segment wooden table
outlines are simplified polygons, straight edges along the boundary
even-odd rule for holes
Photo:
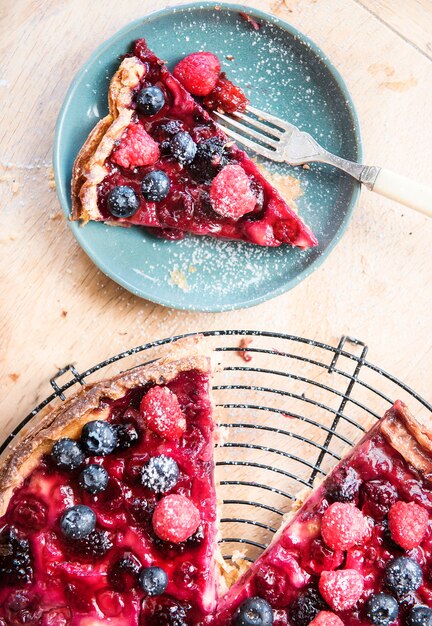
[[[431,400],[432,353],[431,324],[432,296],[432,222],[423,216],[364,191],[345,236],[325,264],[297,288],[273,301],[245,311],[214,314],[176,312],[136,298],[105,277],[79,248],[60,211],[54,187],[51,156],[56,117],[71,79],[95,47],[129,21],[154,8],[165,6],[164,0],[73,0],[16,0],[2,15],[0,92],[2,104],[0,181],[2,193],[0,247],[2,259],[0,311],[1,349],[0,353],[1,415],[0,438],[51,391],[48,380],[62,366],[73,361],[81,371],[113,354],[146,341],[188,331],[218,328],[255,328],[289,332],[335,344],[341,335],[350,334],[368,343],[370,359],[386,368]],[[428,0],[256,0],[246,3],[277,14],[311,37],[327,54],[345,78],[359,112],[363,132],[366,162],[381,164],[419,180],[432,182],[432,3]]]

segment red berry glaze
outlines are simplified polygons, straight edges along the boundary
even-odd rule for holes
[[[357,571],[353,569],[346,569],[327,572],[322,572],[319,582],[319,590],[322,596],[329,606],[336,611],[343,611],[351,608],[357,603],[361,596],[364,588],[364,583],[362,575]]]
[[[140,410],[146,426],[152,431],[165,439],[172,440],[177,440],[182,436],[186,428],[186,420],[176,396],[166,387],[157,386],[150,389],[144,396],[140,405]]]
[[[174,75],[191,94],[198,96],[206,96],[214,89],[218,81],[221,69],[220,61],[217,56],[209,52],[197,52],[187,56],[176,65],[173,71]]]
[[[310,622],[310,626],[344,626],[343,622],[338,616],[333,613],[329,611],[320,611],[316,617]]]
[[[237,219],[244,215],[253,211],[257,202],[257,200],[251,189],[250,181],[244,170],[238,165],[226,165],[213,180],[210,191],[210,198],[213,209],[220,215],[228,218]]]
[[[361,543],[364,539],[368,532],[368,527],[367,522],[361,511],[351,504],[336,502],[329,507],[325,512],[322,519],[321,532],[323,539],[327,546],[334,550],[345,550]]]
[[[413,502],[409,502],[397,501],[390,509],[388,516],[389,529],[392,539],[399,545],[406,550],[410,550],[419,546],[424,538],[428,527],[429,515],[425,508]]]
[[[164,497],[158,503],[153,514],[152,520],[154,529],[159,538],[174,543],[180,543],[190,538],[197,529],[200,523],[200,513],[193,503],[185,496],[178,494],[173,494]]]
[[[121,139],[119,147],[112,153],[111,158],[116,164],[126,168],[132,168],[140,166],[148,166],[157,162],[159,158],[160,154],[159,146],[146,131],[142,125],[138,124],[131,124]]]
[[[211,110],[222,110],[227,113],[240,112],[245,111],[249,101],[240,87],[235,85],[222,73],[215,87],[204,99],[204,105]]]

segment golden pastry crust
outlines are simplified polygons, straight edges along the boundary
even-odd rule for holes
[[[72,220],[82,219],[84,223],[90,220],[101,220],[102,216],[99,210],[97,200],[97,187],[103,180],[108,173],[104,163],[131,122],[135,112],[131,107],[133,94],[146,72],[146,66],[137,57],[133,56],[124,59],[111,81],[108,96],[109,114],[99,122],[91,132],[76,158],[73,168],[71,185],[72,203]]]
[[[78,438],[84,424],[95,419],[107,419],[109,410],[100,406],[101,399],[106,398],[114,400],[123,397],[128,390],[148,383],[165,384],[176,377],[182,371],[197,370],[210,374],[212,369],[210,352],[203,337],[198,335],[169,345],[169,356],[147,365],[137,367],[108,379],[84,386],[81,390],[44,416],[41,421],[14,446],[12,443],[0,470],[0,516],[4,515],[13,492],[34,469],[43,455],[50,451],[54,442],[61,437]]]

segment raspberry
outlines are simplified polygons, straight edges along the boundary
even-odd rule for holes
[[[252,191],[249,178],[243,169],[238,165],[226,165],[215,178],[212,183],[210,191],[210,198],[213,209],[221,216],[234,219],[238,219],[245,214],[251,212],[255,208],[256,202],[256,198]]]
[[[361,511],[351,504],[335,502],[325,512],[322,519],[321,532],[324,541],[332,550],[345,550],[362,542],[368,532],[368,526],[366,520]]]
[[[159,159],[160,151],[158,145],[140,124],[131,124],[121,139],[120,144],[111,157],[112,161],[125,168],[133,168],[139,166],[145,166],[154,164]]]
[[[227,113],[240,112],[244,112],[249,102],[249,101],[240,87],[235,85],[222,73],[213,90],[208,94],[204,100],[204,105],[212,110],[220,109]]]
[[[189,55],[180,61],[175,67],[173,71],[174,75],[192,95],[205,96],[209,94],[217,84],[221,69],[219,59],[214,54],[207,52],[197,52]]]
[[[425,535],[428,525],[429,518],[428,513],[425,508],[413,502],[407,503],[402,501],[398,501],[391,506],[388,517],[390,533],[393,540],[405,550],[410,550],[420,545]]]
[[[361,597],[363,591],[364,581],[362,576],[357,570],[350,569],[325,572],[322,573],[319,582],[319,589],[322,596],[329,606],[336,611],[341,611],[349,609],[353,607]]]
[[[338,616],[333,613],[329,611],[322,611],[311,621],[309,626],[343,626],[343,622]]]
[[[173,440],[180,439],[186,428],[186,420],[176,396],[166,387],[161,387],[157,386],[150,389],[144,396],[141,402],[140,410],[146,425],[151,431],[166,439]]]
[[[155,509],[152,520],[155,533],[163,540],[175,543],[180,543],[186,540],[194,534],[200,523],[200,515],[198,510],[190,500],[186,496],[174,494],[166,496],[159,501]]]

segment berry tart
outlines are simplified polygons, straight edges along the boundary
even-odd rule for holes
[[[343,461],[339,463],[319,488],[313,492],[294,516],[280,529],[271,545],[219,603],[215,626],[281,626],[287,624],[294,626],[388,626],[392,624],[411,626],[430,626],[432,622],[432,527],[432,430],[416,421],[402,402],[398,401]]]
[[[199,624],[215,607],[216,596],[217,516],[213,470],[214,424],[210,399],[210,359],[200,337],[173,347],[170,358],[130,370],[111,379],[88,386],[47,415],[9,454],[0,472],[0,626],[62,626],[177,626]]]
[[[72,219],[101,221],[124,226],[138,225],[150,229],[153,234],[170,239],[181,239],[186,232],[218,238],[240,240],[263,246],[278,246],[286,244],[304,249],[317,245],[315,236],[264,177],[255,164],[214,122],[204,107],[232,112],[244,110],[247,100],[241,90],[233,85],[221,71],[219,60],[211,53],[195,53],[180,61],[172,74],[142,39],[135,42],[132,53],[126,56],[111,81],[108,96],[109,114],[99,122],[90,134],[75,161],[72,179]]]

